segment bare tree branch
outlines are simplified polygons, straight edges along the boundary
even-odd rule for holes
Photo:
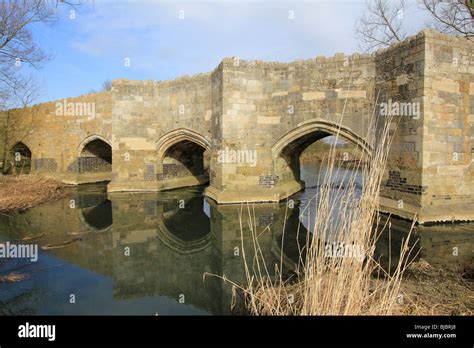
[[[361,43],[361,48],[370,51],[380,47],[386,47],[405,38],[406,34],[402,29],[402,18],[407,6],[405,0],[372,0],[367,5],[366,11],[357,22],[356,35],[359,39]],[[474,36],[474,0],[419,0],[421,5],[421,9],[430,15],[430,20],[426,26],[451,35],[463,36],[472,39]]]
[[[2,99],[2,104],[7,104],[7,99],[17,99],[18,95],[22,93],[21,90],[27,88],[31,80],[22,76],[21,69],[22,64],[27,64],[35,68],[40,68],[42,63],[50,59],[49,55],[45,54],[35,43],[31,32],[29,28],[32,24],[41,22],[47,24],[55,22],[54,10],[50,1],[44,0],[1,0],[0,5],[0,68],[1,72],[0,79],[0,96]]]
[[[474,6],[472,0],[420,0],[425,10],[431,15],[432,23],[428,23],[428,26],[447,34],[464,36],[470,39],[474,37]]]
[[[108,79],[104,81],[102,85],[102,91],[110,91],[112,87],[112,84],[110,79]]]
[[[369,51],[381,47],[385,47],[402,40],[407,36],[402,29],[402,22],[404,11],[406,7],[406,0],[400,0],[389,1],[383,0],[375,0],[374,2],[368,3],[366,12],[358,21],[356,29],[356,34],[361,42],[362,49]]]
[[[43,63],[51,59],[51,55],[44,52],[35,42],[31,30],[32,25],[39,23],[47,25],[51,25],[55,23],[57,19],[57,7],[62,4],[73,7],[86,3],[89,0],[64,1],[66,0],[0,0],[0,105],[11,105],[13,100],[18,101],[18,95],[24,93],[28,93],[29,85],[32,81],[31,78],[24,77],[22,67],[25,64],[35,69],[41,68]],[[14,106],[21,106],[21,103]]]

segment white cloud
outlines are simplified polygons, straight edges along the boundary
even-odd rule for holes
[[[74,40],[70,41],[72,48],[80,53],[118,65],[122,64],[125,57],[130,57],[132,63],[131,70],[148,74],[152,78],[173,78],[177,75],[208,71],[212,69],[226,56],[238,56],[242,58],[281,61],[310,58],[320,55],[332,55],[337,52],[351,53],[357,50],[358,46],[354,36],[355,21],[365,7],[365,1],[214,1],[96,1],[93,8],[85,8],[72,23]],[[289,10],[294,11],[294,20],[289,19]],[[184,11],[184,19],[179,19],[180,11]]]
[[[225,55],[236,55],[247,58],[278,60],[289,60],[348,50],[355,46],[352,34],[354,17],[352,12],[357,6],[361,7],[361,3],[284,1],[280,2],[242,2],[230,1],[224,2],[180,1],[96,2],[93,9],[89,9],[78,15],[73,24],[77,32],[71,46],[81,53],[117,62],[128,56],[132,57],[135,64],[133,68],[151,72],[171,64],[182,64],[186,73],[203,66],[210,67],[217,64]],[[295,15],[294,21],[288,18],[288,10],[293,10]],[[184,19],[178,19],[180,11],[184,11]]]

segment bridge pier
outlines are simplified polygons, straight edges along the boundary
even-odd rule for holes
[[[397,101],[401,105],[412,106],[412,113],[408,115],[398,115],[393,126],[393,143],[390,150],[388,164],[381,190],[380,210],[410,219],[416,218],[419,223],[446,221],[474,220],[474,108],[474,63],[471,58],[474,52],[474,44],[466,39],[452,37],[432,31],[425,31],[376,55],[376,85],[382,97],[379,104]]]

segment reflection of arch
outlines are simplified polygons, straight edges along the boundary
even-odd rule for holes
[[[297,148],[301,152],[312,143],[328,135],[338,135],[347,140],[355,144],[366,154],[370,156],[372,152],[371,146],[366,142],[364,138],[356,134],[349,128],[330,121],[318,118],[316,118],[300,124],[295,128],[287,133],[274,143],[272,147],[272,153],[274,158],[278,158],[287,147]]]
[[[113,223],[112,212],[112,205],[111,200],[107,199],[99,204],[92,207],[84,208],[80,210],[80,219],[82,223],[86,226],[88,230],[98,231],[102,232],[107,230],[111,227]]]
[[[203,210],[204,197],[194,197],[184,202],[186,209],[175,208],[167,211],[165,205],[161,206],[163,210],[158,221],[158,237],[167,247],[181,254],[186,254],[198,252],[209,247],[211,243],[210,224],[210,220]],[[175,201],[172,205],[175,206]]]
[[[279,215],[285,222],[281,229],[272,229],[272,241],[270,249],[272,254],[276,259],[281,261],[285,271],[293,271],[304,264],[302,264],[306,258],[306,243],[311,240],[312,232],[306,228],[300,220],[300,201],[296,201],[293,209],[288,209],[286,204],[280,204]]]
[[[31,165],[32,153],[29,147],[21,141],[14,144],[10,151],[11,158],[11,162],[13,166],[12,170],[13,169],[16,173],[29,174],[31,170]]]
[[[159,234],[159,238],[166,246],[175,251],[181,254],[185,254],[196,253],[201,251],[207,248],[211,245],[211,237],[210,233],[203,237],[199,239],[187,242],[185,242],[175,236],[165,225],[161,219],[158,224],[160,232]]]
[[[167,133],[160,137],[160,138],[157,142],[157,146],[158,156],[159,160],[163,160],[169,148],[174,145],[180,142],[184,141],[188,141],[196,144],[207,150],[211,150],[211,144],[209,140],[205,137],[196,132],[183,128],[181,128]]]

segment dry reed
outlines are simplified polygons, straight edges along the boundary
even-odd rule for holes
[[[258,240],[258,236],[253,209],[247,203],[245,215],[241,209],[240,217],[242,241],[246,225],[252,237],[254,247],[252,261],[250,266],[243,249],[243,258],[247,284],[238,284],[224,277],[221,277],[232,284],[235,292],[239,292],[243,295],[246,312],[253,315],[390,315],[399,313],[402,276],[407,266],[411,250],[408,246],[408,238],[402,242],[399,261],[393,272],[388,273],[374,257],[375,244],[380,234],[390,230],[390,223],[386,224],[382,230],[374,233],[374,225],[379,223],[378,213],[379,193],[391,143],[390,126],[393,118],[387,118],[384,123],[378,124],[373,120],[366,138],[373,149],[368,160],[361,155],[356,167],[362,174],[363,180],[362,191],[359,197],[355,190],[356,175],[352,170],[342,173],[337,165],[336,144],[339,134],[335,134],[335,140],[326,159],[327,170],[320,174],[320,190],[314,198],[316,209],[307,213],[309,227],[312,220],[314,228],[306,234],[306,243],[299,246],[299,262],[292,277],[283,276],[283,246],[279,265],[275,265],[275,272],[270,272],[264,259]],[[347,184],[334,188],[333,182],[342,179]],[[344,253],[331,253],[336,246],[345,249]],[[281,245],[285,244],[285,235],[283,230]],[[311,201],[305,209],[310,209]]]

